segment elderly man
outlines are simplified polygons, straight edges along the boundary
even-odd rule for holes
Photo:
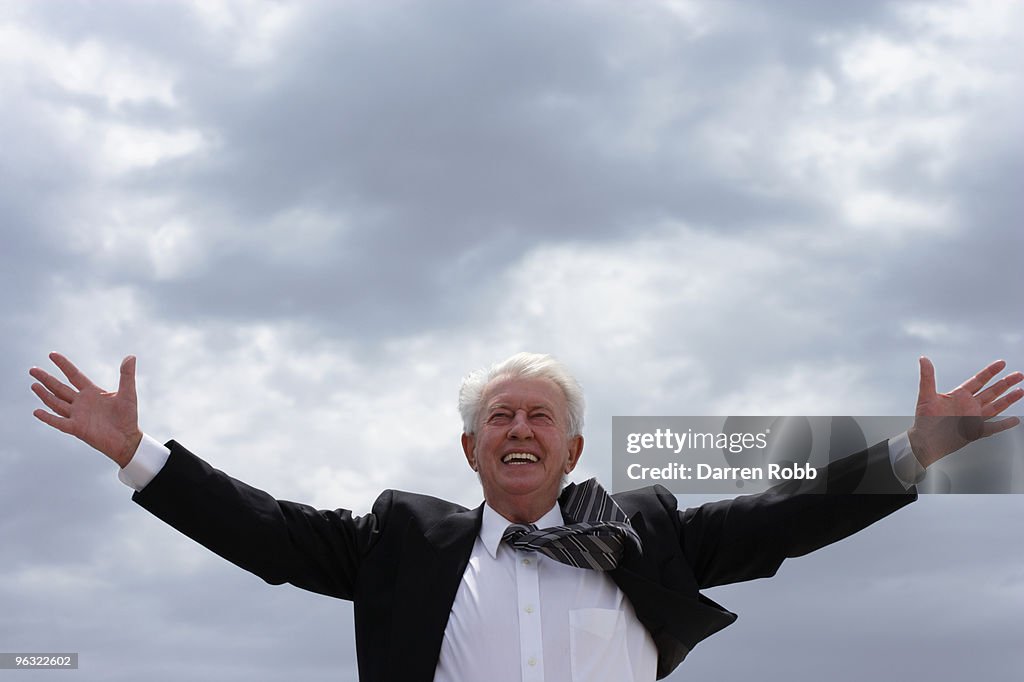
[[[549,356],[521,353],[466,378],[460,393],[464,454],[482,482],[485,503],[473,511],[437,498],[389,490],[382,493],[367,516],[355,517],[347,510],[323,511],[276,499],[216,470],[172,440],[164,446],[143,435],[137,422],[134,357],[124,359],[118,392],[103,392],[62,355],[50,355],[71,386],[35,367],[33,390],[51,411],[36,410],[39,420],[81,439],[119,464],[121,479],[136,490],[132,499],[188,536],[272,584],[287,583],[354,602],[360,678],[365,681],[543,680],[648,681],[668,675],[698,642],[733,622],[736,616],[698,593],[702,588],[773,575],[785,558],[802,555],[857,531],[915,499],[911,479],[929,465],[968,442],[1015,426],[1017,418],[988,422],[1022,397],[1019,371],[985,387],[1006,365],[996,361],[947,395],[936,393],[932,364],[923,357],[915,425],[903,436],[829,465],[825,480],[841,485],[844,477],[862,477],[865,466],[896,495],[785,495],[780,489],[678,512],[675,497],[658,487],[610,496],[593,480],[562,488],[563,477],[575,468],[583,451],[581,389],[569,373]],[[949,416],[977,418],[974,434],[958,429]]]

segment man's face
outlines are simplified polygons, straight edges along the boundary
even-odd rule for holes
[[[542,513],[551,507],[557,498],[562,477],[574,468],[582,451],[583,441],[581,436],[568,437],[567,403],[562,390],[550,380],[537,378],[507,378],[493,381],[484,391],[475,434],[463,434],[463,447],[469,464],[479,472],[485,497],[492,507],[504,514],[507,509],[523,509],[543,507]]]

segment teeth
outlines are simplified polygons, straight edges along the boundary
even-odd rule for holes
[[[502,463],[519,462],[526,462],[535,463],[539,460],[534,454],[518,452],[516,453],[511,453],[502,458]]]

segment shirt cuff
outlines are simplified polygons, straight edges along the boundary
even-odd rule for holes
[[[139,492],[158,474],[165,464],[170,454],[170,449],[148,435],[144,434],[141,442],[134,455],[127,465],[119,470],[118,477],[121,482]]]
[[[889,440],[889,454],[892,467],[895,476],[903,485],[907,489],[921,482],[926,472],[912,451],[907,431]]]

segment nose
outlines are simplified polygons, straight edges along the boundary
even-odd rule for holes
[[[515,415],[508,431],[508,438],[514,440],[520,440],[532,438],[532,431],[525,411],[519,410]]]

